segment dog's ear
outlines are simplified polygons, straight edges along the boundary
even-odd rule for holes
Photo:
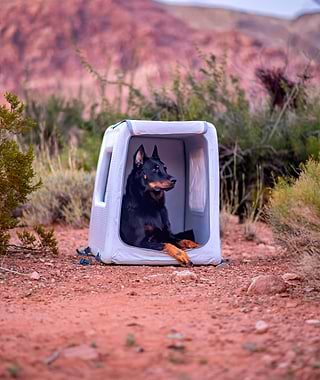
[[[133,161],[134,159],[134,165],[135,167],[139,167],[142,166],[145,160],[146,156],[145,152],[144,147],[145,146],[141,145],[140,146],[134,155]]]
[[[152,155],[152,158],[160,160],[159,159],[161,158],[159,158],[157,145],[155,145],[154,148]]]

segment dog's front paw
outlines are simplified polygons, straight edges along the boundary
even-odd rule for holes
[[[200,246],[201,245],[197,243],[190,240],[184,239],[178,242],[179,247],[183,249],[190,249],[199,248]]]
[[[164,246],[164,251],[172,257],[174,258],[180,263],[185,266],[191,266],[193,265],[187,253],[181,249],[171,244],[167,243]]]

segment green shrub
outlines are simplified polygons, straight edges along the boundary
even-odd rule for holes
[[[31,119],[24,116],[24,106],[14,94],[6,93],[5,98],[9,106],[3,105],[0,106],[0,253],[16,253],[18,252],[32,254],[58,254],[58,245],[53,230],[45,230],[42,226],[38,225],[34,227],[35,234],[29,231],[21,231],[17,233],[20,243],[18,244],[10,244],[10,237],[8,230],[18,225],[18,219],[13,217],[13,213],[16,208],[26,202],[29,195],[40,187],[41,182],[35,182],[35,175],[33,167],[33,152],[30,147],[25,153],[19,146],[16,141],[18,135],[34,127],[34,123]]]
[[[20,245],[9,244],[9,248],[16,252],[20,252],[24,253],[42,255],[51,254],[56,255],[59,253],[58,249],[58,245],[54,235],[54,228],[46,229],[41,225],[35,225],[32,232],[26,230],[18,231],[17,236],[20,242]]]
[[[34,125],[31,119],[24,117],[24,106],[15,95],[7,93],[5,98],[9,106],[3,105],[0,106],[0,253],[4,253],[7,249],[9,238],[8,230],[16,226],[18,221],[12,217],[12,211],[18,206],[26,201],[28,196],[39,187],[40,183],[34,183],[34,173],[32,165],[33,159],[33,152],[30,147],[25,153],[19,147],[15,140],[15,136],[25,131]]]
[[[95,176],[93,172],[91,173],[81,170],[60,168],[46,173],[42,172],[43,183],[42,188],[35,192],[32,196],[23,217],[24,222],[28,225],[39,224],[49,225],[55,223],[69,224],[75,227],[82,227],[88,225],[90,217],[92,196]]]
[[[310,158],[305,165],[301,165],[301,172],[298,179],[279,179],[273,191],[268,210],[269,221],[274,231],[275,236],[277,240],[298,263],[301,270],[306,279],[312,282],[318,287],[320,287],[320,162]]]

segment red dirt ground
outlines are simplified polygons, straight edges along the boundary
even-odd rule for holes
[[[59,259],[0,258],[0,266],[29,274],[36,270],[41,276],[37,281],[28,277],[0,271],[0,378],[43,379],[162,379],[190,380],[197,379],[320,379],[320,326],[305,321],[320,318],[319,294],[302,281],[288,287],[288,291],[280,295],[249,295],[246,291],[253,277],[262,274],[282,274],[293,271],[287,258],[273,245],[271,232],[263,225],[259,226],[258,234],[265,243],[248,242],[243,239],[242,227],[232,222],[223,240],[223,254],[232,260],[229,265],[222,267],[198,267],[190,269],[197,277],[197,281],[172,282],[172,272],[185,269],[174,267],[157,267],[107,266],[96,263],[82,267],[74,251],[77,247],[86,245],[87,230],[56,229],[61,249]],[[254,328],[259,319],[269,324],[266,332],[258,334]]]

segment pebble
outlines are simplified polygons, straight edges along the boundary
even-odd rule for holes
[[[285,281],[291,282],[292,281],[299,281],[301,280],[301,276],[295,273],[286,273],[282,275],[282,279]]]
[[[271,355],[267,354],[263,355],[261,359],[265,364],[269,366],[273,366],[274,365],[276,361]]]
[[[256,333],[262,334],[268,331],[269,327],[268,323],[264,322],[266,321],[260,320],[258,321],[257,321],[255,325],[255,329]]]
[[[197,281],[198,278],[196,274],[188,270],[185,270],[181,271],[174,271],[171,276],[171,280],[174,282],[184,282]]]
[[[167,335],[167,338],[172,339],[183,339],[184,337],[181,333],[175,332],[177,333],[171,333]]]
[[[298,306],[299,304],[298,302],[294,301],[289,301],[286,303],[286,307],[289,308],[294,308]]]
[[[252,342],[247,342],[242,345],[242,348],[251,353],[257,352],[258,350],[257,344]]]
[[[39,280],[40,278],[41,277],[39,273],[35,271],[34,271],[28,276],[33,280]]]
[[[318,319],[308,319],[310,320],[305,320],[305,323],[310,324],[308,325],[320,326],[320,320]]]
[[[66,358],[73,358],[87,360],[91,360],[96,359],[98,358],[98,354],[95,348],[92,347],[84,344],[76,346],[65,348],[62,352],[61,354]]]
[[[260,276],[253,278],[251,283],[247,291],[248,294],[255,294],[259,295],[268,294],[275,294],[284,292],[286,289],[286,284],[283,279],[279,276],[275,275],[260,275]]]

